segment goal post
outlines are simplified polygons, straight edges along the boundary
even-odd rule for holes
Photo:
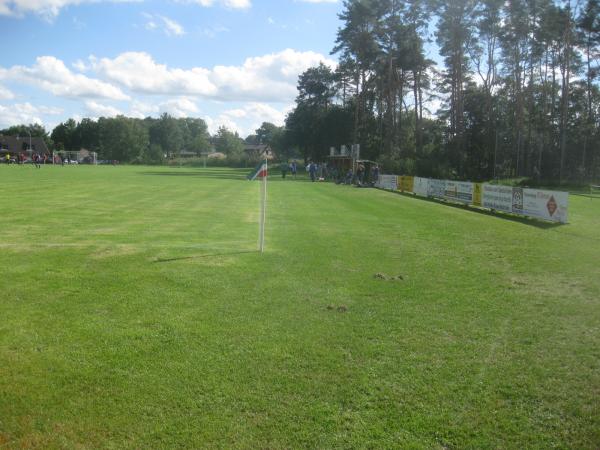
[[[261,171],[261,175],[260,202],[259,231],[259,248],[260,254],[264,252],[265,225],[266,219],[267,197],[267,190],[268,168],[268,164],[265,158],[264,165],[264,171]]]
[[[85,150],[75,151],[67,151],[64,150],[60,151],[54,151],[52,155],[52,159],[54,163],[82,164],[98,165],[97,153],[92,151]]]

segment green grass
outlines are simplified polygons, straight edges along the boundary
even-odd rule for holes
[[[130,167],[1,167],[3,201],[0,207],[0,448],[600,448],[600,200],[579,196],[570,197],[570,225],[558,226],[486,214],[372,189],[275,179],[270,183],[266,253],[256,253],[259,183],[243,181],[244,170]]]

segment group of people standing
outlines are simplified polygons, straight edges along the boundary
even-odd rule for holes
[[[296,161],[293,161],[289,163],[284,161],[280,164],[280,168],[281,174],[283,179],[285,179],[288,172],[289,171],[291,175],[294,179],[296,179],[297,173],[297,165]]]
[[[16,158],[9,153],[5,154],[4,158],[3,158],[6,164],[17,164],[22,165],[29,161],[25,153],[21,152],[16,155]],[[31,158],[31,160],[37,168],[40,168],[41,164],[46,164],[49,158],[48,154],[41,155],[37,153],[34,153]]]
[[[373,165],[368,171],[363,163],[359,162],[356,166],[356,174],[351,167],[346,171],[328,163],[318,164],[311,160],[306,167],[306,171],[312,182],[330,180],[336,182],[336,184],[355,184],[360,187],[364,187],[373,186],[379,177],[379,169],[378,165]],[[289,171],[295,180],[297,173],[297,164],[295,160],[290,163],[284,161],[279,166],[282,178],[285,179]]]
[[[51,155],[48,153],[41,154],[37,153],[33,153],[30,160],[24,152],[16,154],[16,158],[9,153],[6,153],[2,159],[6,164],[15,164],[22,165],[30,162],[34,164],[36,168],[41,168],[41,165],[50,164],[59,164],[64,165],[65,163],[69,164],[73,161],[67,157],[63,159],[58,154],[54,155]]]

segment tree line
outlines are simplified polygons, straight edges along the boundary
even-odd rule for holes
[[[3,135],[41,137],[45,140],[49,149],[58,151],[62,150],[73,151],[84,149],[97,152],[100,160],[115,160],[128,163],[153,164],[162,164],[171,161],[179,161],[183,151],[187,158],[194,155],[199,156],[205,153],[219,152],[225,155],[224,164],[243,166],[256,163],[257,154],[245,154],[244,149],[245,144],[267,144],[278,149],[282,146],[283,128],[265,121],[254,133],[243,139],[237,133],[222,125],[213,136],[209,132],[206,122],[199,118],[175,118],[166,113],[157,118],[149,117],[142,119],[119,116],[112,118],[101,117],[97,120],[85,118],[78,122],[73,119],[69,119],[59,124],[50,132],[38,124],[13,126],[0,131]]]
[[[527,177],[533,180],[578,181],[597,179],[600,173],[600,91],[598,87],[600,50],[600,0],[570,1],[528,0],[345,0],[340,18],[342,22],[331,54],[339,55],[339,63],[335,71],[322,64],[309,69],[299,77],[296,106],[286,119],[286,133],[289,145],[296,145],[306,158],[323,159],[332,145],[360,143],[362,157],[381,160],[387,170],[400,173],[479,180],[500,177]],[[434,38],[437,45],[442,70],[425,54]]]

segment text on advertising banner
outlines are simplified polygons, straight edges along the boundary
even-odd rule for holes
[[[499,185],[483,184],[483,206],[487,208],[507,212],[512,212],[512,202],[513,198],[512,193],[512,187]]]
[[[436,198],[444,198],[445,192],[446,180],[429,179],[428,188],[428,196]]]
[[[377,187],[388,190],[397,190],[397,178],[399,178],[395,175],[380,175],[378,180]]]
[[[444,194],[444,198],[451,201],[454,201],[466,204],[471,204],[473,199],[473,183],[467,182],[463,182],[446,180],[445,190]]]
[[[413,192],[417,195],[425,197],[428,195],[428,191],[429,179],[425,178],[418,177],[414,177],[413,186]]]
[[[513,188],[513,212],[519,214],[551,221],[566,223],[568,214],[568,193],[562,192],[522,188]]]

